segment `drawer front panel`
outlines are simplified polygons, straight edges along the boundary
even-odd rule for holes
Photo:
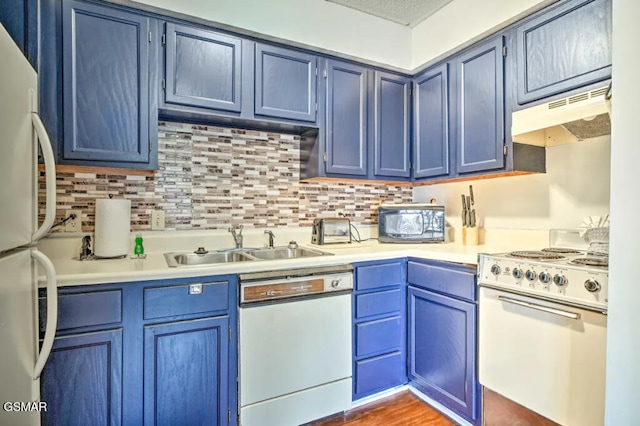
[[[110,291],[100,291],[72,294],[59,294],[58,299],[58,313],[57,330],[59,331],[82,327],[87,327],[107,324],[120,323],[122,320],[122,290],[112,290]],[[46,324],[46,297],[43,293],[39,305],[40,331],[44,333],[44,328]]]
[[[359,361],[355,363],[355,372],[356,380],[355,393],[357,397],[363,397],[369,394],[391,388],[406,383],[405,365],[403,352],[398,351],[392,353]]]
[[[402,333],[405,326],[400,315],[388,318],[357,324],[356,327],[356,356],[358,357],[390,351],[397,350],[402,347]]]
[[[394,289],[385,291],[356,295],[355,311],[355,317],[358,319],[370,316],[379,315],[390,313],[395,313],[401,311],[403,301],[402,298],[403,294],[401,289]]]
[[[144,320],[183,315],[189,315],[210,313],[216,311],[223,311],[228,310],[229,304],[229,284],[226,282],[204,283],[193,283],[168,287],[144,288]]]
[[[450,268],[426,264],[410,261],[408,264],[408,283],[425,289],[437,291],[437,292],[472,301],[476,299],[475,271],[470,270],[463,270],[458,266],[454,266]]]
[[[358,267],[356,272],[357,276],[356,280],[356,290],[363,290],[383,287],[400,285],[404,284],[405,280],[403,263],[399,261],[400,262]]]

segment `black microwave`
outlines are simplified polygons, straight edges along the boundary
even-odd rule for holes
[[[445,219],[444,206],[438,206],[433,204],[417,203],[410,203],[406,204],[386,204],[378,207],[378,229],[379,233],[378,238],[380,243],[437,243],[445,241]]]

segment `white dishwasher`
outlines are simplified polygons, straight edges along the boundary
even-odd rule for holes
[[[244,426],[294,426],[347,410],[351,407],[352,381],[351,294],[353,287],[353,268],[349,265],[244,274],[240,275],[239,355],[240,381],[240,424]]]

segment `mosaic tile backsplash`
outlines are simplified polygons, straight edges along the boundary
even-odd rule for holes
[[[242,224],[246,227],[264,228],[271,227],[309,226],[316,216],[333,216],[332,211],[340,210],[356,224],[373,224],[377,222],[376,209],[381,200],[390,203],[410,202],[413,197],[411,187],[368,183],[311,182],[305,183],[299,181],[299,156],[300,138],[294,135],[197,125],[160,122],[159,127],[159,168],[152,176],[74,172],[57,172],[57,220],[63,220],[66,209],[79,209],[83,211],[82,230],[91,233],[94,229],[95,200],[111,194],[132,200],[131,231],[150,230],[151,210],[162,209],[165,213],[165,226],[166,230],[226,229],[233,224]],[[44,178],[40,176],[40,215],[44,216]],[[55,228],[53,232],[64,232],[64,226]]]

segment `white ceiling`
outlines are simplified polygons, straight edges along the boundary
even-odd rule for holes
[[[338,4],[406,26],[412,28],[437,11],[444,6],[453,0],[326,0],[326,1]]]

